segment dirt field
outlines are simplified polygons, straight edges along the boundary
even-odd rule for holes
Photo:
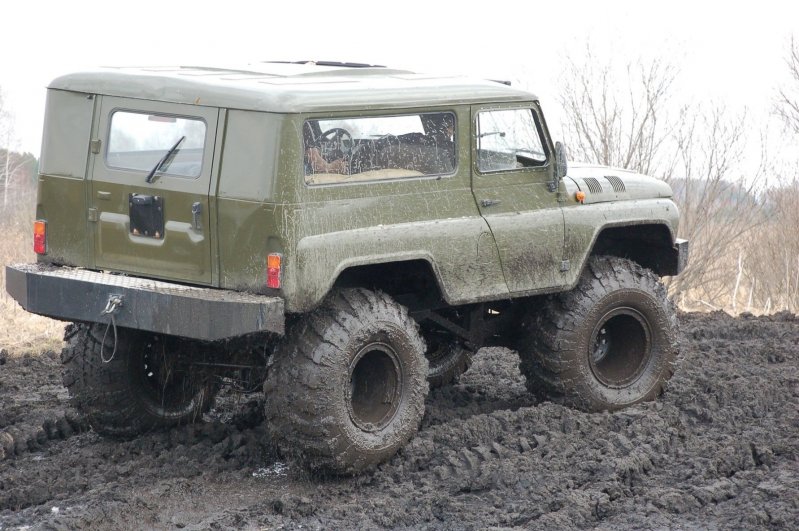
[[[218,528],[432,528],[437,529],[556,528],[796,528],[799,523],[799,319],[791,315],[733,318],[720,314],[688,314],[681,317],[683,340],[681,365],[665,395],[658,401],[613,414],[585,414],[548,402],[538,403],[526,393],[514,351],[485,348],[459,384],[430,393],[422,430],[407,448],[377,471],[357,478],[310,478],[302,469],[273,454],[261,423],[261,397],[223,396],[204,424],[124,442],[104,440],[89,430],[69,409],[56,353],[21,353],[0,362],[0,439],[6,459],[0,461],[0,528]]]

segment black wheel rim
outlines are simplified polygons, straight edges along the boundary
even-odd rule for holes
[[[161,342],[154,341],[142,349],[139,361],[133,368],[137,373],[145,399],[153,409],[161,414],[166,414],[183,411],[192,407],[195,392],[198,386],[192,385],[191,377],[186,367],[181,367],[177,358],[177,353]]]
[[[598,322],[592,333],[588,354],[590,367],[596,378],[607,387],[622,388],[633,384],[643,373],[652,356],[652,333],[647,319],[638,311],[633,308],[623,307],[608,311]]]
[[[378,431],[390,424],[399,409],[402,386],[402,377],[401,366],[398,355],[392,347],[384,343],[372,343],[361,349],[350,364],[349,372],[350,382],[348,389],[347,403],[351,420],[359,428],[368,432]]]
[[[429,366],[428,376],[435,376],[446,370],[451,363],[452,359],[456,352],[452,345],[442,341],[437,341],[435,342],[431,342],[429,350],[425,353]]]

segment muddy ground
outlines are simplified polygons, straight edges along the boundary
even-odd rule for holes
[[[796,529],[799,524],[799,318],[790,315],[732,318],[720,313],[682,315],[682,355],[678,371],[662,399],[613,414],[586,414],[549,402],[538,402],[526,392],[515,352],[485,348],[457,385],[430,393],[422,430],[407,448],[377,471],[355,478],[315,478],[273,453],[263,431],[257,395],[242,399],[226,394],[203,424],[123,442],[105,440],[90,431],[68,407],[57,355],[10,357],[0,367],[0,441],[5,459],[0,460],[0,528],[81,528],[415,528],[451,529],[520,528],[775,528]]]

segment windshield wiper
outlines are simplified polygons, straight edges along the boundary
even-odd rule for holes
[[[148,174],[145,180],[147,184],[151,183],[156,173],[166,166],[169,163],[176,153],[180,144],[186,139],[185,134],[176,142],[156,164],[153,168]]]

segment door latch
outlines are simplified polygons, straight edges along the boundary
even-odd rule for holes
[[[201,219],[202,213],[202,205],[199,201],[192,204],[192,225],[195,231],[202,231]]]

